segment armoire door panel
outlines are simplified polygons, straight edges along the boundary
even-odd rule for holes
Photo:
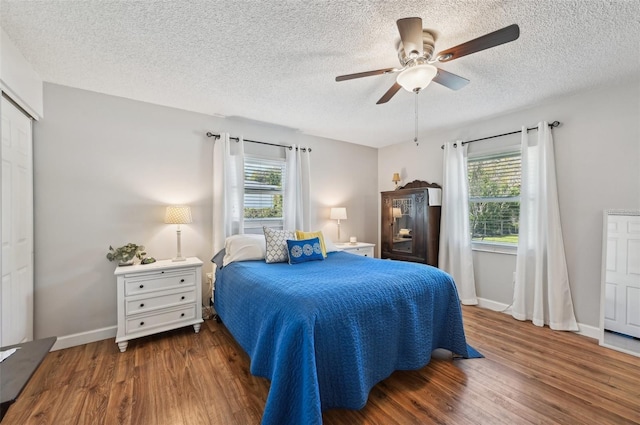
[[[440,215],[440,206],[429,206],[428,188],[439,188],[438,184],[432,184],[422,181],[414,181],[396,190],[381,193],[381,257],[396,260],[418,262],[437,266],[438,256]]]

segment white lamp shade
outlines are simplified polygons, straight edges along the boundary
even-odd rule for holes
[[[346,207],[333,207],[335,208],[331,208],[330,217],[330,219],[334,219],[341,220],[347,219]]]
[[[170,224],[187,224],[192,223],[192,218],[191,211],[189,206],[168,206],[166,210],[165,223]]]
[[[394,218],[400,218],[402,217],[402,213],[401,208],[394,207],[392,210],[393,219]]]
[[[412,92],[426,88],[437,74],[437,69],[434,65],[423,64],[411,67],[401,72],[397,77],[397,83],[401,85],[406,91]]]

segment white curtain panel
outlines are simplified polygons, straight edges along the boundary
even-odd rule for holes
[[[552,134],[547,122],[541,122],[538,126],[537,142],[528,136],[525,126],[522,130],[522,170],[519,239],[516,266],[516,276],[512,316],[519,320],[531,320],[534,325],[542,326],[546,323],[553,330],[578,331],[569,285],[559,211],[553,143]]]
[[[226,237],[236,234],[244,233],[243,219],[244,203],[244,143],[241,137],[238,142],[230,140],[228,133],[222,133],[219,139],[214,142],[213,157],[213,233],[212,237],[213,243],[213,256],[224,247]]]
[[[445,142],[444,153],[444,165],[439,250],[439,267],[449,273],[455,281],[461,302],[466,305],[474,305],[478,304],[476,293],[471,244],[469,216],[467,168],[467,147],[458,142]]]
[[[309,231],[310,221],[310,153],[308,149],[297,148],[295,144],[291,149],[286,150],[286,172],[284,194],[284,230],[298,230]]]

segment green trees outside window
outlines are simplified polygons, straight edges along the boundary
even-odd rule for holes
[[[468,159],[469,203],[469,213],[472,241],[511,244],[518,244],[521,172],[520,153],[513,153],[496,156],[473,158]]]

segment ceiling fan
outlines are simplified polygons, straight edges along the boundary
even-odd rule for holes
[[[430,32],[422,29],[422,19],[418,17],[410,17],[397,20],[397,24],[400,36],[397,48],[401,68],[389,68],[344,75],[336,77],[336,82],[383,74],[398,73],[395,84],[378,100],[377,104],[382,104],[387,102],[402,88],[408,91],[417,93],[425,88],[433,81],[453,90],[457,90],[467,85],[469,80],[434,66],[435,63],[445,63],[470,54],[516,40],[519,36],[519,27],[515,24],[487,34],[454,47],[441,51],[434,56],[434,37]]]

